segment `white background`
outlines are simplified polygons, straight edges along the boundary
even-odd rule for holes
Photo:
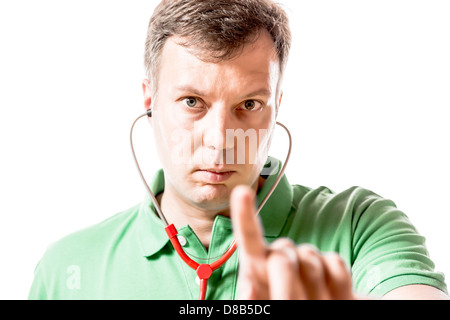
[[[34,267],[50,243],[71,232],[98,222],[141,201],[145,193],[131,157],[129,145],[129,129],[133,120],[144,111],[142,102],[143,54],[146,26],[157,1],[100,1],[0,0],[0,299],[25,299],[32,281]],[[362,186],[395,201],[427,239],[429,250],[438,270],[450,275],[449,236],[450,127],[449,122],[450,94],[450,3],[446,1],[360,1],[311,1],[285,0],[284,4],[291,18],[293,46],[285,81],[283,102],[279,120],[289,127],[295,140],[293,153],[287,173],[291,183],[315,187],[325,185],[336,191],[342,191],[354,185]],[[152,149],[151,133],[144,120],[136,130],[136,143],[149,180],[160,165]],[[284,158],[285,136],[279,134],[272,155]]]

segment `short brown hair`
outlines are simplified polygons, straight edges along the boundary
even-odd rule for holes
[[[235,57],[244,46],[256,40],[262,29],[267,30],[273,39],[275,49],[279,59],[281,72],[282,73],[286,64],[291,42],[291,36],[287,15],[281,7],[270,0],[162,0],[155,10],[149,23],[145,48],[145,69],[151,82],[156,82],[159,64],[159,59],[166,40],[172,36],[178,36],[186,40],[181,45],[191,48],[197,53],[202,53],[202,60],[221,61]]]

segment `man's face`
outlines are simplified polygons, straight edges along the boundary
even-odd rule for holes
[[[144,86],[144,92],[149,98],[147,104],[154,110],[150,122],[153,126],[157,149],[165,174],[165,191],[170,191],[188,204],[208,210],[218,211],[227,209],[230,193],[235,186],[243,184],[257,188],[259,175],[267,158],[267,153],[275,122],[277,103],[277,87],[279,80],[279,64],[272,41],[268,33],[263,33],[255,43],[247,45],[239,56],[233,59],[215,63],[202,61],[184,47],[177,44],[180,38],[172,37],[166,41],[161,57],[156,96],[150,97],[150,88],[147,82]]]

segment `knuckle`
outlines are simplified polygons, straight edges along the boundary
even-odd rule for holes
[[[280,274],[286,276],[289,274],[297,274],[299,266],[298,259],[294,248],[286,247],[277,249],[271,250],[267,258],[267,267],[269,272],[274,273]]]
[[[301,257],[319,256],[319,252],[317,248],[310,244],[303,244],[299,246],[297,250],[300,256]]]
[[[322,257],[316,248],[310,245],[300,245],[297,251],[299,257],[300,271],[302,278],[311,283],[321,283],[324,278],[324,269]]]
[[[310,282],[317,283],[321,280],[323,279],[323,268],[321,264],[318,260],[314,258],[303,262],[300,267],[303,273],[303,276],[309,278]]]
[[[277,265],[290,266],[294,264],[294,263],[297,264],[297,259],[294,251],[291,250],[287,248],[277,248],[279,249],[272,250],[269,255],[267,259],[268,264],[271,265]]]
[[[272,265],[276,264],[280,264],[285,267],[292,266],[298,267],[298,260],[295,243],[291,240],[287,238],[279,238],[272,243],[270,247],[269,254],[267,258],[268,263]]]
[[[279,238],[273,242],[271,246],[273,249],[290,248],[294,248],[296,247],[294,242],[291,239],[287,238]]]
[[[347,273],[349,272],[349,269],[347,265],[344,261],[339,254],[335,253],[331,253],[333,254],[328,254],[324,256],[324,258],[327,264],[334,270]]]

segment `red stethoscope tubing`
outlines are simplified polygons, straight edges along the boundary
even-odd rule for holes
[[[207,286],[207,282],[213,271],[214,271],[221,267],[233,254],[236,250],[237,246],[236,240],[235,239],[227,250],[219,259],[214,262],[210,264],[200,264],[190,258],[184,251],[179,241],[177,236],[178,232],[175,226],[172,224],[164,228],[175,250],[182,260],[190,267],[196,271],[197,275],[200,280],[200,291],[199,300],[205,300],[206,296]]]

